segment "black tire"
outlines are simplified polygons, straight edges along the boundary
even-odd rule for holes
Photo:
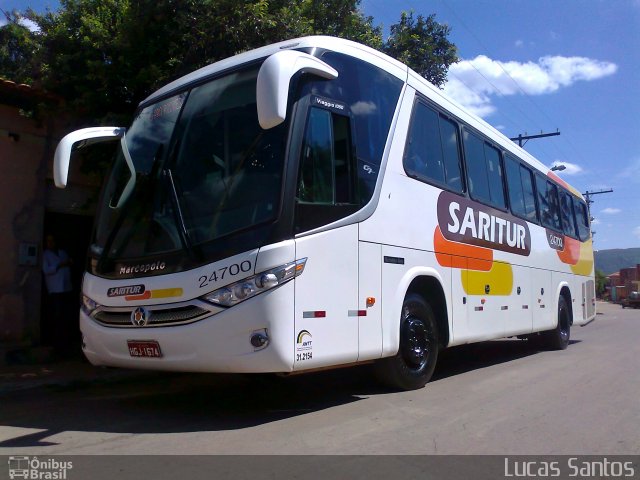
[[[435,316],[429,304],[418,294],[411,293],[406,296],[403,304],[400,323],[400,345],[397,354],[391,357],[381,359],[375,364],[376,375],[383,384],[394,389],[405,390],[413,390],[421,388],[429,381],[433,374],[437,360],[439,347],[437,326]]]
[[[550,350],[564,350],[568,347],[570,338],[570,326],[571,322],[570,317],[570,311],[568,306],[564,297],[560,295],[558,305],[557,326],[553,329],[542,333],[542,346]]]

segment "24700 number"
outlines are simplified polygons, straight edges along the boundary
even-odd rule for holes
[[[250,261],[246,260],[243,262],[229,265],[215,270],[209,275],[200,276],[198,280],[200,289],[211,284],[222,280],[226,277],[239,275],[241,273],[249,273],[252,269],[252,265]]]

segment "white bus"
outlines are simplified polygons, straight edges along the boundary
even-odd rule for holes
[[[371,48],[343,39],[315,36],[270,45],[209,65],[165,86],[142,101],[130,128],[100,127],[80,130],[65,136],[56,149],[54,174],[57,187],[66,185],[72,149],[107,140],[119,141],[118,151],[101,193],[84,281],[80,321],[85,355],[93,364],[142,369],[217,372],[297,372],[372,362],[383,381],[397,389],[419,389],[431,378],[440,348],[511,336],[536,339],[548,347],[562,350],[568,346],[571,326],[583,325],[595,318],[593,258],[587,209],[581,194],[485,122],[465,111],[408,67]]]

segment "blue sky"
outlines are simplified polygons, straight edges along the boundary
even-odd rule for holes
[[[413,10],[424,15],[436,13],[436,20],[451,26],[450,40],[456,44],[461,61],[450,69],[446,92],[510,137],[521,133],[534,134],[560,130],[561,136],[529,141],[524,148],[549,166],[559,162],[568,168],[559,174],[582,192],[613,188],[614,192],[595,196],[592,208],[595,249],[640,247],[640,71],[640,0],[437,0],[421,1],[399,0],[362,0],[361,7],[365,14],[373,16],[376,24],[384,24],[386,35],[390,25],[397,22],[402,10]],[[0,0],[0,8],[24,10],[28,5],[41,12],[48,6],[56,8],[57,2],[50,0],[21,1]]]
[[[582,192],[612,188],[615,192],[593,196],[595,249],[640,247],[640,53],[640,0],[438,0],[420,1],[398,0],[362,0],[363,11],[385,26],[386,34],[390,25],[398,21],[400,10],[412,10],[425,16],[435,12],[436,20],[451,27],[450,40],[457,46],[461,62],[451,68],[445,91],[510,137],[560,130],[561,136],[529,141],[524,148],[549,166],[559,162],[568,168],[559,175]]]

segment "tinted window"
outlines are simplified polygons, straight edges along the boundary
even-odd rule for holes
[[[300,162],[296,201],[296,216],[295,225],[296,231],[303,231],[325,225],[357,211],[360,207],[355,158],[352,154],[352,143],[351,122],[350,117],[321,108],[312,107],[309,110]]]
[[[470,195],[475,199],[503,209],[506,205],[502,180],[502,170],[499,151],[488,144],[478,137],[466,131],[464,132],[465,155]]]
[[[520,171],[520,164],[507,155],[505,160],[505,169],[508,188],[509,202],[510,203],[512,212],[520,216],[525,216],[526,213],[523,188]]]
[[[450,120],[440,117],[440,129],[444,162],[446,183],[452,189],[458,191],[463,191],[459,139],[459,132],[456,124]]]
[[[564,233],[572,237],[577,238],[578,236],[575,223],[574,217],[573,206],[572,202],[571,197],[567,192],[561,190],[560,195],[560,203],[561,217],[563,229]]]
[[[298,199],[303,202],[332,204],[334,200],[332,152],[333,148],[331,112],[313,107],[310,112],[306,131],[300,177],[298,188]]]
[[[353,136],[357,158],[357,167],[361,204],[367,203],[373,193],[391,123],[403,84],[401,80],[374,66],[358,59],[334,52],[325,52],[320,58],[339,71],[338,78],[328,81],[312,76],[303,76],[302,96],[312,94],[343,102],[348,106],[354,128]]]
[[[479,138],[465,130],[464,135],[465,158],[467,170],[468,184],[468,188],[472,198],[490,203],[490,194],[484,155],[484,142]]]
[[[562,231],[561,225],[557,187],[540,175],[536,175],[536,184],[538,196],[538,202],[540,210],[540,219],[543,226],[557,230]]]
[[[510,205],[513,213],[526,219],[533,222],[537,221],[534,190],[530,170],[509,156],[505,156],[505,167]]]
[[[588,211],[585,203],[578,199],[573,196],[573,203],[576,219],[578,230],[579,237],[581,241],[585,241],[590,238],[589,218]]]
[[[524,202],[526,215],[526,219],[535,223],[538,219],[536,208],[535,195],[532,173],[529,169],[521,165],[520,167],[523,190]]]
[[[440,139],[438,114],[434,111],[419,103],[417,104],[409,135],[407,149],[404,160],[404,165],[407,173],[422,179],[435,181],[438,183],[444,183],[444,171],[442,153],[442,148]]]
[[[301,162],[301,167],[298,188],[298,202],[303,203],[310,203],[332,205],[357,203],[351,152],[349,118],[320,108],[310,108]]]
[[[423,180],[445,185],[456,191],[462,191],[462,185],[460,161],[458,132],[457,125],[423,104],[417,103],[408,138],[404,161],[404,167],[408,174]]]
[[[502,169],[500,161],[500,154],[498,150],[485,143],[484,148],[487,168],[487,172],[491,197],[491,203],[502,208],[506,207],[502,177]]]

